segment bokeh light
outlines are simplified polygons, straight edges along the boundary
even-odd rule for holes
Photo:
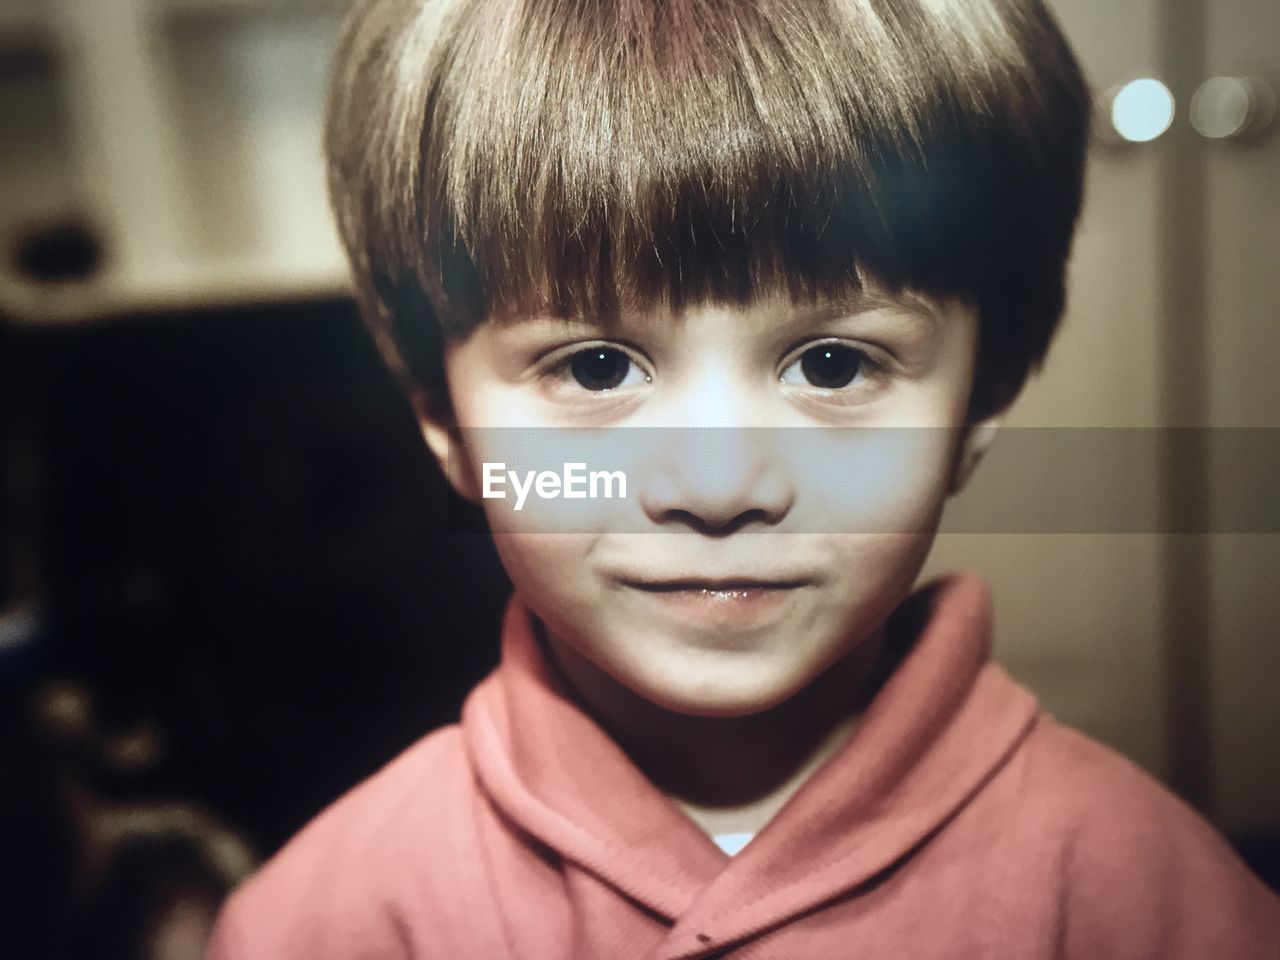
[[[1175,100],[1169,89],[1160,81],[1150,78],[1140,78],[1128,82],[1117,91],[1112,99],[1110,115],[1113,128],[1125,140],[1133,142],[1146,142],[1154,140],[1168,130],[1173,121],[1175,110]]]

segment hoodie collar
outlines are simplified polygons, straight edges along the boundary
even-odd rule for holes
[[[507,817],[567,860],[674,923],[666,955],[687,958],[717,950],[779,924],[859,885],[909,852],[966,803],[1015,748],[1035,720],[1036,699],[991,660],[992,613],[989,590],[978,575],[965,573],[932,582],[908,598],[890,619],[886,649],[888,678],[869,704],[850,740],[810,777],[743,851],[730,860],[674,803],[654,787],[576,701],[538,643],[533,616],[518,598],[511,602],[504,622],[500,666],[468,697],[461,722],[470,757],[484,791]]]

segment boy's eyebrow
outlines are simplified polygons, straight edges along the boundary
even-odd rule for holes
[[[896,294],[864,289],[853,293],[808,304],[797,304],[793,306],[792,318],[810,323],[818,323],[845,318],[877,310],[890,310],[903,311],[928,322],[932,327],[941,325],[943,318],[938,310],[923,298],[906,291]]]
[[[926,322],[931,328],[940,326],[944,319],[939,310],[924,298],[907,291],[891,293],[866,289],[828,299],[795,303],[785,302],[780,309],[786,311],[787,320],[808,324],[818,324],[880,310],[892,310]],[[564,330],[610,331],[629,325],[625,314],[617,324],[607,324],[585,315],[563,317],[549,314],[540,314],[521,320],[514,320],[502,325],[514,328],[557,328]]]

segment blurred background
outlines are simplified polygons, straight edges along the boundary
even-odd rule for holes
[[[454,720],[464,694],[496,661],[496,631],[508,584],[484,539],[444,533],[445,485],[420,442],[410,411],[359,326],[325,200],[318,143],[329,54],[349,0],[0,0],[0,952],[6,957],[197,957],[220,898],[319,809],[433,727]],[[1086,210],[1072,266],[1070,310],[1046,371],[1016,406],[1015,426],[1063,428],[1198,428],[1164,460],[1133,467],[1163,511],[1211,532],[1229,486],[1202,429],[1280,427],[1280,126],[1275,119],[1280,23],[1269,0],[1062,0],[1054,5],[1090,76],[1099,104]],[[997,656],[1056,716],[1124,752],[1207,816],[1269,883],[1280,886],[1280,590],[1280,535],[1272,533],[943,533],[924,575],[960,566],[981,569],[996,591]],[[978,485],[989,493],[1018,485],[995,458]],[[1273,474],[1256,495],[1275,497]]]

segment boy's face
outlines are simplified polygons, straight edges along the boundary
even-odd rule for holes
[[[739,716],[772,708],[795,694],[874,633],[912,586],[932,542],[944,501],[963,481],[994,435],[998,418],[962,431],[975,365],[978,323],[971,308],[912,297],[870,293],[825,309],[778,300],[758,301],[748,308],[704,307],[681,316],[632,317],[607,333],[589,324],[537,319],[484,325],[445,349],[451,421],[426,418],[424,433],[460,493],[484,505],[501,558],[519,594],[546,625],[554,642],[584,665],[661,707],[687,714]],[[531,428],[607,428],[615,462],[603,466],[627,474],[627,499],[541,500],[531,493],[519,512],[508,499],[482,498],[485,461],[520,471]],[[462,446],[449,451],[449,425],[457,427]]]

